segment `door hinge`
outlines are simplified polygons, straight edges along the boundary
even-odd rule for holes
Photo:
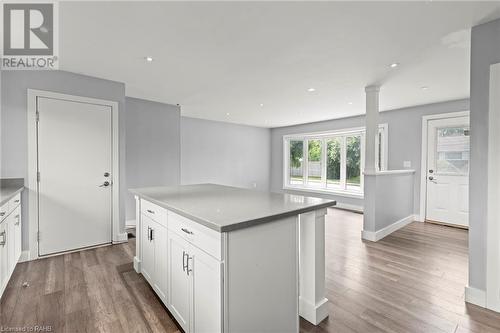
[[[40,231],[37,231],[37,242],[41,241],[40,240]]]
[[[40,172],[37,172],[37,182],[40,182]]]
[[[39,112],[37,110],[36,115],[36,122],[39,122],[40,118]]]

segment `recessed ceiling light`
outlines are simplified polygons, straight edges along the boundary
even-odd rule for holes
[[[390,66],[391,68],[395,68],[399,66],[399,63],[394,63],[390,64]]]
[[[427,90],[430,88],[427,86],[422,86],[421,89],[423,90]]]
[[[153,60],[153,58],[149,56],[145,57],[145,60],[148,62],[152,62]]]
[[[226,112],[226,116],[229,116],[230,115],[229,111],[227,114]]]
[[[261,102],[260,107],[264,107],[264,104],[262,103]]]
[[[313,92],[317,90],[314,88],[308,88],[307,91],[309,92]]]
[[[353,105],[353,102],[348,102],[348,105]]]

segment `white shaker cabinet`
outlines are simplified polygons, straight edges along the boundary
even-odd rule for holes
[[[190,316],[190,293],[190,279],[188,270],[190,257],[189,256],[189,243],[175,233],[173,232],[169,232],[168,239],[168,244],[169,280],[169,307],[172,313],[185,332],[189,332]]]
[[[187,241],[173,231],[169,234],[169,254],[170,272],[169,277],[170,289],[170,308],[174,316],[185,332],[221,332],[222,328],[221,305],[222,292],[221,268],[223,263]]]
[[[192,256],[191,276],[192,296],[193,301],[192,310],[192,332],[222,332],[222,283],[221,279],[222,267],[222,263],[198,248],[193,246],[190,253]]]
[[[193,224],[193,222],[145,200],[138,200],[139,210],[140,245],[140,268],[138,269],[155,291],[185,332],[221,332],[223,323],[222,319],[222,272],[223,262],[221,258],[221,234]]]
[[[153,287],[157,293],[164,302],[167,300],[167,261],[165,257],[167,246],[167,232],[166,228],[146,215],[142,215],[142,221],[141,244],[142,248],[143,258],[141,269],[143,275],[146,279]]]
[[[153,283],[155,254],[153,241],[151,239],[152,228],[154,227],[154,221],[149,218],[145,216],[142,216],[142,224],[141,222],[142,229],[141,238],[141,242],[143,257],[141,268],[142,275],[144,276],[147,281],[151,284]]]
[[[8,253],[7,234],[8,230],[7,224],[7,220],[4,220],[0,225],[0,285],[2,288],[2,294],[8,281],[9,276],[8,274],[9,268],[8,261]]]
[[[153,243],[154,243],[155,259],[154,265],[155,269],[154,281],[153,285],[155,290],[163,301],[163,302],[167,302],[168,288],[168,272],[167,268],[168,262],[165,255],[167,252],[168,243],[167,232],[167,228],[157,222],[153,227],[152,233]]]
[[[0,298],[5,289],[14,270],[21,256],[21,248],[22,237],[21,230],[21,202],[20,193],[18,193],[0,207]]]

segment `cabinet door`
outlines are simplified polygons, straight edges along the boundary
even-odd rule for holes
[[[7,241],[7,237],[8,237],[6,228],[7,224],[7,219],[0,223],[0,289],[7,283],[8,269],[8,261],[7,252],[8,254],[7,248],[8,246]]]
[[[141,265],[141,273],[152,286],[154,281],[153,282],[155,259],[154,244],[151,238],[152,231],[151,231],[154,227],[155,222],[146,216],[141,214],[141,226],[142,224],[141,241],[142,254]]]
[[[188,250],[189,246],[187,242],[179,236],[173,232],[168,232],[168,252],[169,274],[168,278],[169,284],[169,299],[170,309],[172,313],[185,332],[189,333],[190,309],[190,279],[187,273],[186,266],[187,268]]]
[[[222,311],[221,307],[222,303],[221,299],[222,295],[221,262],[199,249],[193,246],[191,252],[194,259],[188,263],[192,280],[193,295],[192,331],[198,333],[204,332],[209,333],[222,331]]]
[[[14,214],[10,214],[7,218],[5,222],[7,223],[6,227],[7,233],[7,243],[6,248],[7,246],[8,268],[7,273],[9,276],[12,271],[13,271],[17,261],[15,257],[15,251],[16,247],[15,240],[15,225],[16,219],[14,218]]]
[[[168,276],[168,248],[167,229],[163,226],[155,222],[155,226],[153,228],[153,238],[155,257],[154,286],[158,294],[165,304],[167,304],[167,292],[168,284],[167,286]]]
[[[22,241],[21,224],[22,226],[21,219],[21,212],[20,207],[16,207],[18,208],[13,212],[14,218],[14,237],[15,247],[15,256],[14,256],[16,264],[17,264],[21,255],[22,249]]]

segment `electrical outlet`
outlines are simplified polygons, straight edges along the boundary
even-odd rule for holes
[[[406,168],[411,168],[411,161],[404,161],[403,163],[403,167]]]

